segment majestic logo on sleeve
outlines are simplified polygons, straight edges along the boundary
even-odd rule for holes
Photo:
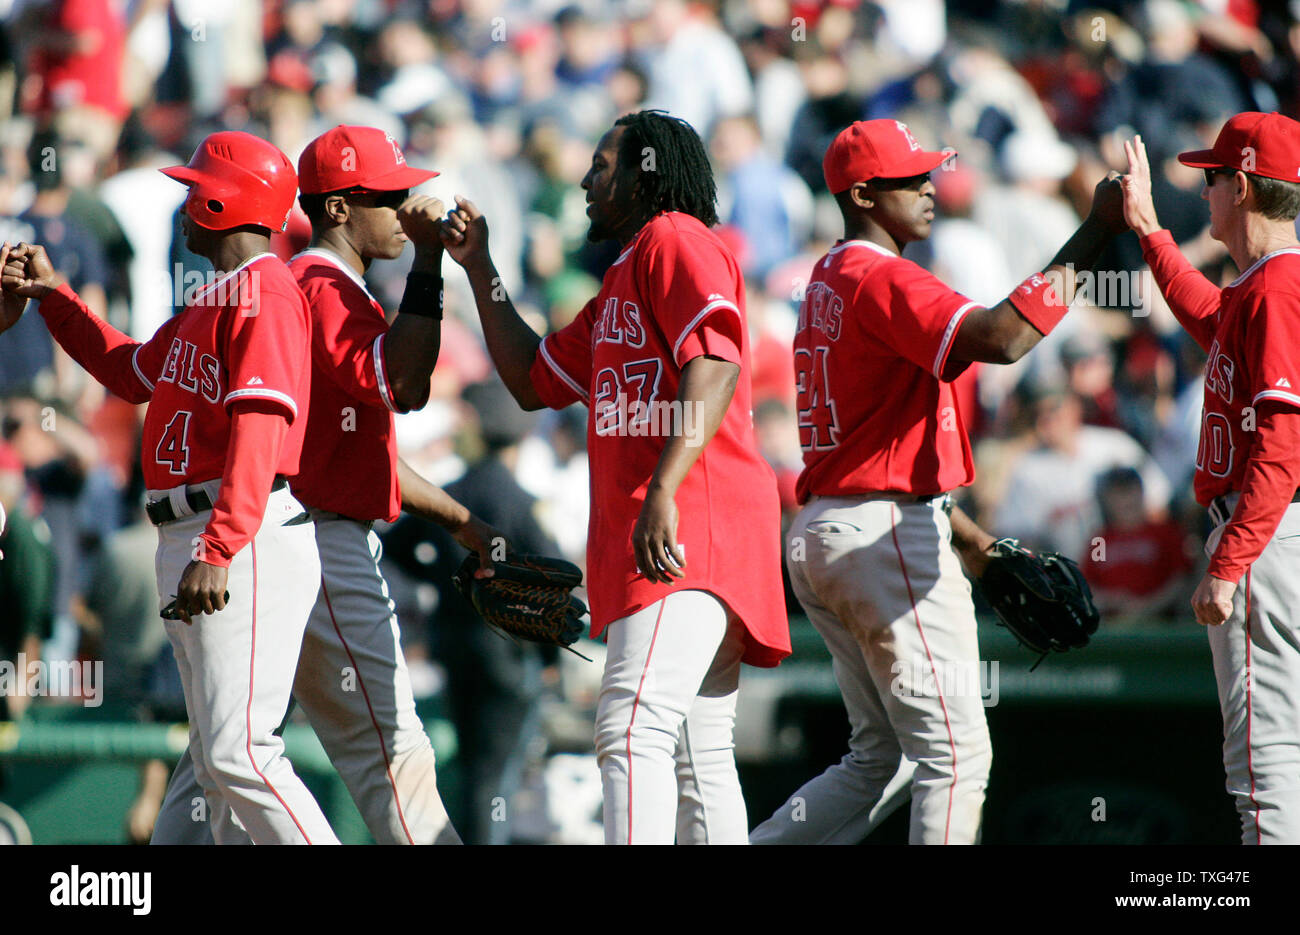
[[[197,346],[176,336],[172,343],[164,363],[158,383],[172,383],[213,403],[218,403],[221,398],[220,363],[215,357],[206,353],[199,355]]]

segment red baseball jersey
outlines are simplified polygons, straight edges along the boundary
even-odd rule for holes
[[[800,309],[794,345],[798,422],[805,465],[796,489],[800,504],[815,495],[835,497],[890,490],[927,496],[972,483],[975,469],[958,399],[950,383],[966,366],[947,368],[953,338],[966,313],[980,305],[956,292],[916,264],[869,241],[841,241],[817,262]]]
[[[646,224],[606,273],[599,293],[570,325],[544,339],[531,369],[532,380],[545,404],[558,409],[579,401],[590,406],[588,433],[592,503],[588,551],[588,571],[593,637],[609,623],[659,601],[675,589],[707,590],[723,600],[745,625],[748,637],[744,661],[752,665],[773,666],[791,652],[780,565],[779,503],[774,473],[758,453],[752,422],[749,354],[742,275],[734,258],[714,233],[691,215],[665,211]],[[668,434],[700,432],[699,413],[676,401],[682,367],[702,354],[729,360],[741,368],[733,399],[715,436],[704,448],[675,495],[679,516],[677,539],[686,559],[685,577],[670,585],[650,582],[636,570],[631,535]]]
[[[384,344],[389,329],[381,305],[371,296],[362,278],[341,259],[328,250],[312,248],[294,257],[289,266],[310,305],[312,321],[312,376],[311,399],[300,471],[291,481],[293,491],[303,504],[363,521],[396,519],[401,509],[393,412],[400,411],[392,396],[385,369]]]
[[[1300,249],[1284,249],[1261,259],[1221,291],[1217,308],[1203,317],[1182,322],[1207,353],[1201,433],[1196,460],[1195,489],[1197,502],[1207,506],[1214,497],[1242,489],[1246,466],[1257,438],[1254,408],[1266,399],[1300,409]]]
[[[1176,576],[1190,572],[1191,564],[1184,546],[1185,533],[1177,523],[1170,521],[1149,521],[1130,529],[1106,526],[1094,533],[1105,542],[1105,554],[1094,560],[1094,549],[1089,548],[1082,558],[1081,569],[1086,579],[1095,587],[1139,597],[1155,594]]]
[[[297,470],[307,420],[297,418],[310,393],[310,370],[307,359],[310,323],[307,304],[286,266],[270,253],[257,255],[188,299],[184,310],[164,324],[148,342],[138,343],[88,313],[67,286],[44,299],[40,308],[52,334],[69,354],[110,390],[131,402],[149,402],[143,429],[142,466],[146,486],[157,491],[223,477],[231,425],[229,406],[243,399],[271,403],[290,422],[275,472],[292,476]]]

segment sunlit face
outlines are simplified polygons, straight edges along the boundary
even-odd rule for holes
[[[876,179],[859,184],[861,197],[875,203],[873,217],[899,244],[928,239],[935,216],[935,187],[928,172],[914,177],[895,179]]]
[[[1234,206],[1236,188],[1235,177],[1237,171],[1225,168],[1205,169],[1205,183],[1200,196],[1209,202],[1211,219],[1210,224],[1210,235],[1214,240],[1224,241],[1227,233],[1227,220]]]
[[[625,127],[615,126],[602,137],[593,153],[591,165],[580,185],[587,193],[587,214],[591,222],[587,237],[592,243],[617,238],[632,225],[637,214],[635,175],[619,170],[618,161],[619,146]]]
[[[349,239],[359,255],[366,259],[395,259],[401,254],[408,240],[397,217],[397,210],[409,195],[409,189],[382,192],[364,191],[349,192],[342,195],[348,206],[348,218],[346,224]]]

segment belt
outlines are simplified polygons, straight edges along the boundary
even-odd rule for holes
[[[169,499],[161,499],[146,503],[146,513],[151,522],[156,526],[171,522],[182,517],[177,516]],[[200,487],[194,487],[185,491],[185,501],[195,514],[213,509],[213,502],[207,491]],[[277,475],[271,488],[273,492],[287,487],[287,479],[282,475]]]
[[[943,501],[942,505],[945,512],[950,514],[953,506],[949,493],[945,492],[923,495],[916,495],[908,492],[890,491],[873,491],[857,494],[848,494],[839,496],[831,495],[813,495],[809,498],[809,502],[819,499],[846,499],[866,501],[876,501],[880,500],[911,504],[931,503],[937,500]]]
[[[1232,518],[1234,504],[1229,503],[1229,496],[1236,496],[1239,492],[1234,491],[1229,494],[1214,497],[1207,508],[1211,519],[1215,526],[1222,525],[1228,522]],[[1292,496],[1290,503],[1300,503],[1300,488]]]

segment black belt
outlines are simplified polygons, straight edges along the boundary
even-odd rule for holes
[[[1216,526],[1226,523],[1231,519],[1233,511],[1229,508],[1228,501],[1229,494],[1214,497],[1207,508],[1212,521]],[[1290,502],[1295,503],[1300,502],[1300,488],[1293,495]]]
[[[174,512],[170,499],[161,499],[146,503],[146,512],[149,519],[156,526],[171,522],[179,518]],[[185,492],[186,503],[195,514],[213,509],[213,502],[206,490],[200,487]],[[272,492],[286,488],[288,481],[283,475],[277,475],[271,488]]]

